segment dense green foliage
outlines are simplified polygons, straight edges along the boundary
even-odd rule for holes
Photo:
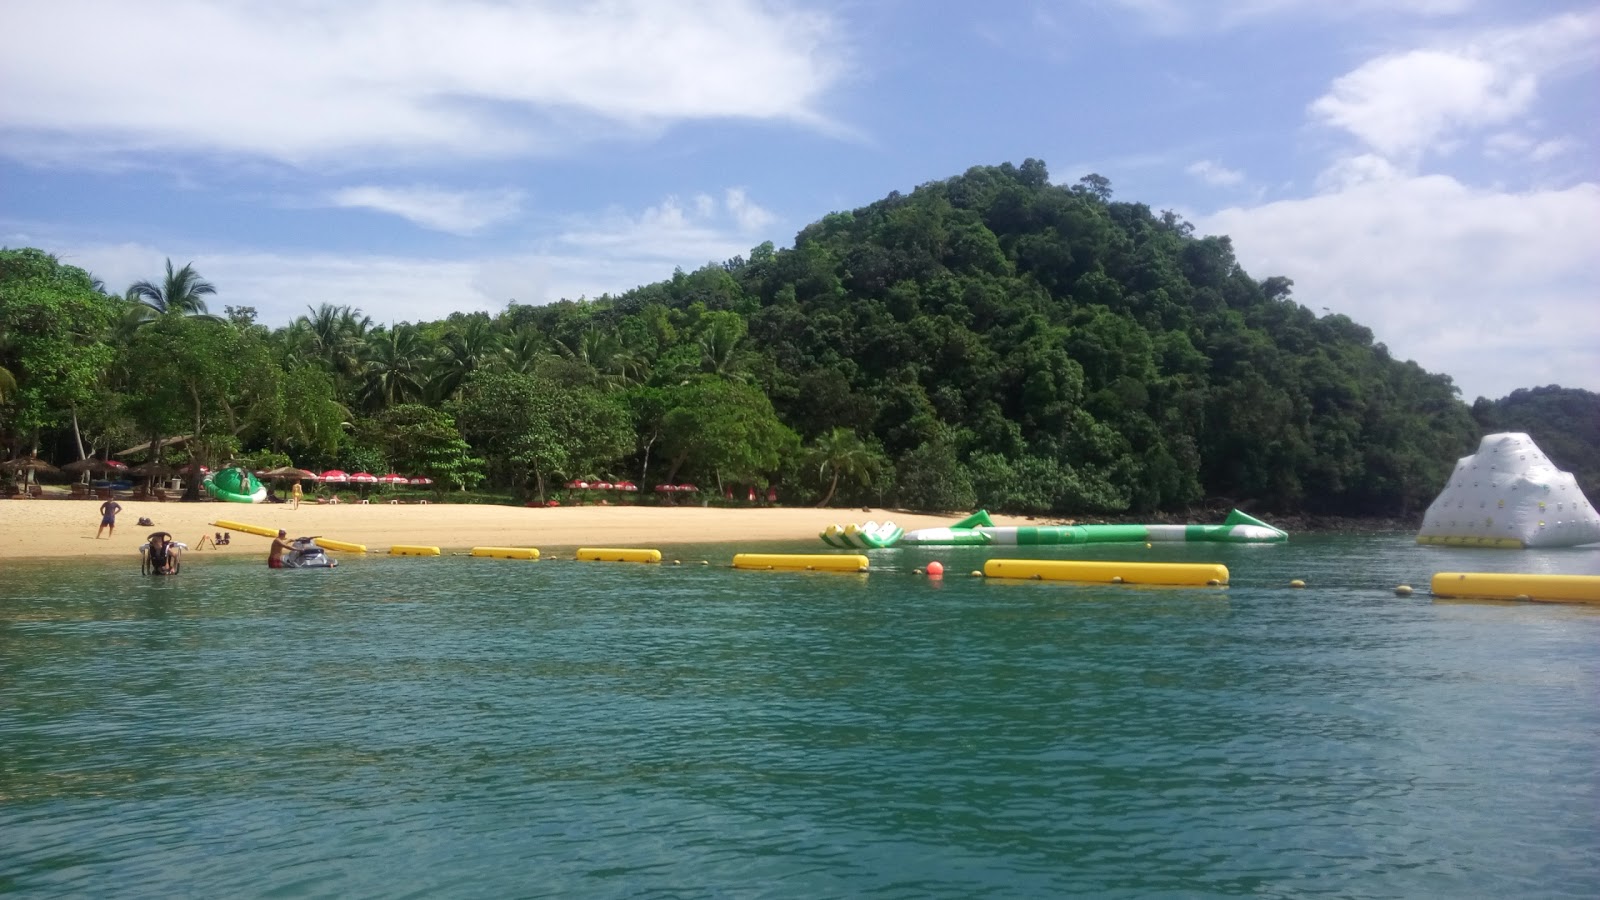
[[[34,250],[0,252],[0,431],[13,451],[82,434],[89,449],[192,433],[196,461],[236,456],[432,476],[443,487],[487,486],[539,501],[570,478],[700,483],[716,490],[781,485],[785,502],[882,502],[932,510],[974,507],[1029,513],[1138,513],[1232,502],[1265,511],[1403,515],[1420,511],[1484,429],[1523,427],[1576,470],[1594,463],[1595,395],[1547,387],[1468,411],[1449,378],[1392,358],[1367,329],[1341,315],[1317,316],[1292,299],[1289,278],[1254,279],[1239,267],[1227,237],[1198,237],[1175,215],[1112,199],[1109,182],[1093,175],[1070,187],[1051,184],[1042,162],[981,168],[812,223],[785,250],[766,243],[741,257],[606,298],[384,326],[348,306],[321,302],[286,327],[268,331],[247,307],[210,317],[201,298],[217,291],[188,265],[115,296],[99,293],[87,275]]]
[[[1557,467],[1574,475],[1579,485],[1591,499],[1600,498],[1600,394],[1580,389],[1567,389],[1552,385],[1529,389],[1519,389],[1495,402],[1482,397],[1473,405],[1472,414],[1484,433],[1511,431],[1528,433]]]

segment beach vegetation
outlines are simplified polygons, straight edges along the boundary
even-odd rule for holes
[[[817,219],[784,248],[771,244],[616,294],[384,325],[336,298],[312,298],[295,321],[269,329],[243,306],[218,319],[198,315],[227,290],[168,260],[164,278],[109,295],[87,274],[33,249],[0,251],[0,434],[11,449],[41,445],[75,455],[136,434],[158,458],[165,439],[192,434],[194,458],[271,450],[313,469],[360,459],[431,478],[454,494],[542,502],[571,480],[638,481],[646,502],[655,483],[697,481],[716,493],[778,485],[789,504],[878,502],[932,511],[987,507],[1026,514],[1139,514],[1238,504],[1266,513],[1402,516],[1417,514],[1486,429],[1525,429],[1580,480],[1597,478],[1594,395],[1549,386],[1467,406],[1450,378],[1397,358],[1357,321],[1300,303],[1290,274],[1245,272],[1227,236],[1200,234],[1178,214],[1119,199],[1098,174],[1058,186],[1042,162],[983,166]]]

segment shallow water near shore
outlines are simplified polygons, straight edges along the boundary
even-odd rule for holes
[[[175,578],[141,578],[136,562],[10,563],[0,573],[0,894],[114,896],[1116,896],[1595,897],[1600,882],[1600,607],[1430,602],[1427,578],[1437,570],[1600,573],[1600,550],[1480,551],[1417,547],[1409,535],[1301,536],[1284,545],[874,550],[871,575],[730,571],[733,551],[824,552],[819,543],[671,548],[667,565],[374,557],[345,560],[336,571],[268,572],[260,562],[192,554]],[[992,556],[1225,562],[1233,574],[1230,588],[1149,589],[993,581],[966,575]],[[940,581],[912,572],[935,558],[947,567]]]

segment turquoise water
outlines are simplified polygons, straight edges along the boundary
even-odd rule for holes
[[[1516,570],[1600,574],[1600,550],[1525,552],[1417,548],[1407,535],[1296,538],[1288,545],[877,551],[871,576],[729,571],[732,547],[668,548],[685,566],[372,557],[326,572],[268,572],[260,563],[192,556],[178,578],[141,578],[133,564],[8,564],[0,574],[0,893],[99,896],[1009,897],[1086,896],[1596,897],[1600,886],[1600,608],[1429,602],[1426,581],[1434,570]],[[1223,561],[1234,573],[1229,589],[1149,589],[990,581],[965,576],[988,556]],[[942,582],[911,574],[933,558],[950,567]],[[812,544],[737,548],[818,552]],[[1410,599],[1391,594],[1399,582],[1423,589]]]

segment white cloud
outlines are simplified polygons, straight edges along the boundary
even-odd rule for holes
[[[1475,0],[1347,0],[1333,4],[1325,0],[1216,0],[1203,4],[1177,0],[1108,0],[1111,4],[1133,14],[1147,28],[1160,34],[1177,34],[1226,30],[1286,16],[1313,16],[1324,19],[1395,17],[1442,18],[1462,13],[1476,6]]]
[[[1308,110],[1315,121],[1350,133],[1372,151],[1396,164],[1413,170],[1427,153],[1446,148],[1461,135],[1519,120],[1531,110],[1543,79],[1591,63],[1592,46],[1600,35],[1600,13],[1562,15],[1527,26],[1484,31],[1446,46],[1427,47],[1376,57],[1335,80],[1327,93],[1313,102]]]
[[[1208,184],[1216,186],[1229,186],[1241,183],[1244,179],[1244,174],[1239,171],[1227,168],[1213,160],[1199,160],[1186,167],[1185,171]]]
[[[219,289],[209,306],[219,314],[226,305],[256,307],[261,323],[278,327],[305,313],[307,308],[325,302],[356,306],[380,322],[434,320],[456,311],[499,311],[512,299],[527,305],[620,292],[671,277],[675,268],[693,269],[744,254],[762,237],[751,233],[751,222],[769,225],[776,219],[749,200],[741,189],[731,189],[705,213],[696,201],[686,206],[673,197],[635,214],[621,211],[574,219],[536,243],[502,253],[466,258],[426,258],[252,250],[206,249],[179,254],[143,243],[83,244],[57,239],[63,261],[85,268],[113,288],[156,276],[168,255],[179,265],[189,262]]]
[[[725,193],[725,205],[740,229],[747,232],[758,231],[774,223],[777,219],[774,214],[751,201],[744,188],[729,188]]]
[[[295,4],[219,3],[209,0],[58,0],[8,8],[0,48],[0,150],[48,162],[122,158],[152,151],[241,154],[294,164],[343,165],[422,158],[467,158],[559,150],[600,135],[650,133],[679,121],[716,118],[787,120],[825,128],[817,103],[841,72],[832,20],[819,13],[792,11],[755,0],[624,0],[582,5],[546,0],[510,4],[486,0],[304,0]]]
[[[489,226],[515,217],[521,210],[522,193],[514,190],[486,191],[454,191],[424,186],[395,187],[375,186],[354,186],[335,191],[328,200],[332,205],[345,208],[366,208],[399,216],[425,228],[462,235],[471,235]]]
[[[1195,221],[1201,232],[1231,235],[1242,264],[1258,279],[1278,273],[1295,279],[1295,299],[1314,310],[1327,307],[1371,328],[1398,358],[1412,358],[1429,370],[1451,375],[1469,402],[1478,395],[1500,397],[1514,389],[1554,383],[1600,391],[1600,306],[1594,302],[1595,285],[1600,283],[1600,255],[1594,254],[1594,235],[1600,234],[1600,184],[1586,183],[1563,189],[1513,193],[1475,189],[1438,175],[1369,181],[1314,197],[1225,210]]]
[[[1539,163],[1550,161],[1578,150],[1581,145],[1575,139],[1568,137],[1540,140],[1527,134],[1518,132],[1501,132],[1489,136],[1484,143],[1485,152],[1492,158],[1500,160],[1526,160]]]

